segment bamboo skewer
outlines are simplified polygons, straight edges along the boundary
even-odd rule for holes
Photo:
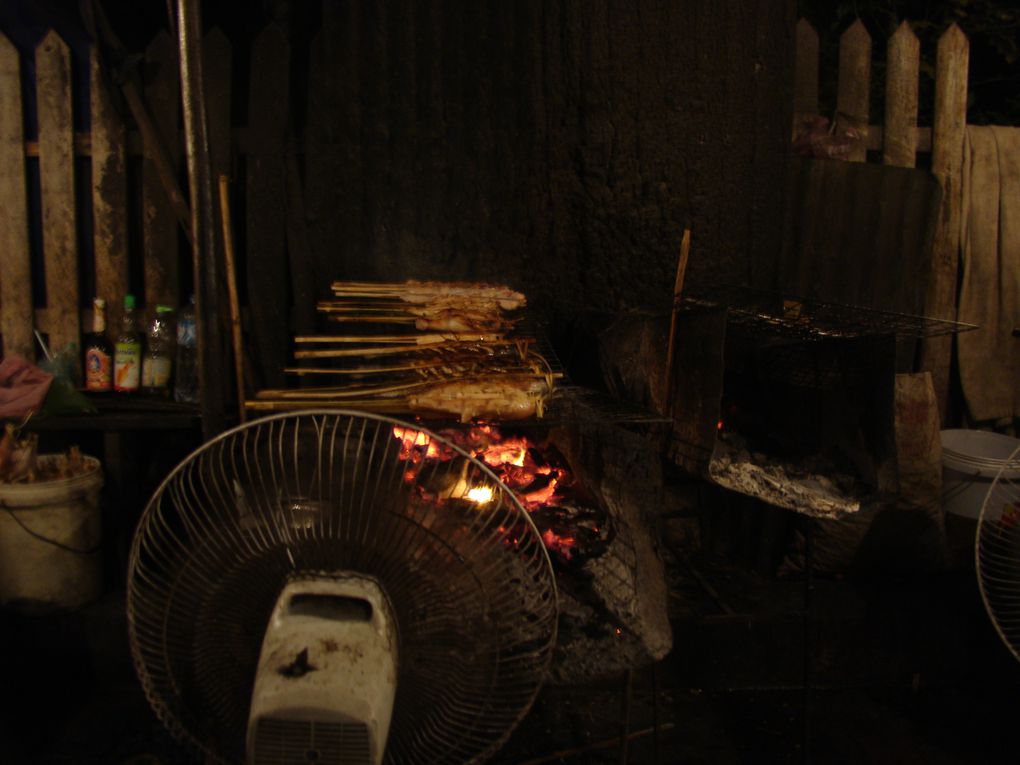
[[[334,343],[412,343],[418,345],[435,345],[445,343],[490,343],[504,340],[504,335],[496,333],[431,333],[429,334],[349,336],[341,335],[317,335],[295,336],[294,341],[297,344]]]
[[[219,175],[219,197],[228,291],[235,373],[239,410],[239,423],[244,424],[247,418],[247,411],[245,405],[245,384],[243,370],[243,345],[239,301],[236,280],[234,252],[229,200],[229,178],[225,175]]]
[[[548,362],[532,349],[534,338],[507,336],[520,318],[526,298],[504,286],[458,282],[409,282],[405,283],[333,282],[334,299],[317,301],[316,309],[330,321],[354,324],[403,325],[395,333],[364,334],[360,326],[351,327],[352,334],[309,334],[294,336],[294,359],[350,359],[354,364],[337,368],[326,365],[285,367],[286,374],[316,378],[326,385],[262,390],[245,406],[252,411],[281,411],[335,406],[390,412],[447,411],[448,406],[463,419],[476,395],[479,407],[495,407],[494,412],[520,412],[520,393],[534,399],[534,411],[541,417],[543,399],[562,375],[553,372]]]
[[[314,409],[329,408],[330,401],[316,400],[303,400],[258,399],[245,401],[246,408],[250,410],[275,412],[276,411],[291,411],[299,409]],[[387,412],[394,411],[408,411],[410,404],[406,399],[368,399],[346,400],[341,402],[344,408],[371,411]]]
[[[397,314],[383,315],[344,314],[332,313],[328,316],[329,320],[340,323],[406,323],[413,324],[418,318],[410,314],[396,315]]]
[[[346,301],[319,301],[316,306],[317,310],[324,313],[363,312],[367,313],[388,311],[409,313],[406,303],[384,302],[362,303]]]
[[[299,399],[307,397],[311,399],[349,398],[361,395],[376,397],[397,392],[405,392],[431,385],[431,381],[420,380],[415,382],[382,386],[334,387],[291,389],[268,389],[260,391],[257,395],[258,399],[290,398]]]
[[[464,351],[464,346],[459,343],[444,343],[429,345],[400,345],[358,348],[346,348],[311,350],[295,350],[294,355],[295,359],[318,358],[336,358],[365,356],[365,357],[449,350],[454,351]],[[501,340],[484,343],[485,347],[492,348],[503,346],[517,347],[522,359],[524,355],[521,351],[519,342],[515,340]]]

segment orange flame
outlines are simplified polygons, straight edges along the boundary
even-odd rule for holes
[[[490,425],[477,425],[469,429],[444,432],[444,436],[492,468],[529,513],[554,503],[558,485],[571,486],[572,478],[562,465],[547,463],[541,450],[533,452],[533,446],[525,436],[502,437],[498,429]],[[405,471],[404,478],[410,484],[428,460],[450,460],[456,455],[453,451],[442,447],[427,434],[409,427],[393,426],[393,436],[401,441],[400,458],[409,462],[413,466]],[[572,558],[577,542],[574,536],[558,535],[548,528],[541,534],[545,546],[568,560]],[[490,487],[464,487],[457,497],[470,500],[481,506],[493,499]],[[538,476],[549,476],[547,483],[540,488],[528,491]],[[510,529],[500,530],[508,535],[507,544],[518,545],[518,540]],[[441,497],[433,497],[433,501],[442,502]]]
[[[434,443],[428,434],[409,428],[393,426],[393,436],[402,441],[400,459],[416,461],[421,459],[421,455],[415,452],[415,447],[426,447],[424,458],[435,458],[439,456],[438,444]]]
[[[518,498],[525,507],[532,508],[545,505],[549,503],[555,493],[558,480],[554,478],[544,487],[531,492],[519,495]]]
[[[516,438],[511,437],[501,442],[495,443],[483,448],[478,454],[488,466],[495,467],[507,464],[520,467],[524,466],[529,446],[528,441],[524,437]]]

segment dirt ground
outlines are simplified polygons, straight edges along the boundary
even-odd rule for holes
[[[994,636],[967,573],[863,582],[817,581],[808,636],[812,691],[803,691],[804,623],[801,618],[802,584],[761,577],[718,561],[696,560],[700,576],[713,586],[711,597],[685,567],[670,566],[675,648],[661,663],[633,671],[628,703],[623,676],[584,686],[543,688],[537,702],[493,761],[499,765],[622,763],[619,735],[624,725],[638,736],[629,742],[626,761],[633,763],[925,763],[944,765],[1017,762],[1013,727],[1020,698],[1020,668]],[[123,592],[115,589],[75,613],[29,615],[0,609],[0,762],[153,765],[200,763],[171,739],[150,710],[133,672],[128,647]]]

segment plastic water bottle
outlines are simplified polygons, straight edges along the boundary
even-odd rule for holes
[[[194,295],[188,304],[182,309],[179,316],[177,327],[177,357],[176,361],[177,373],[174,394],[175,401],[183,403],[197,403],[199,399],[198,376],[198,358],[196,316],[194,305]]]
[[[170,392],[170,382],[173,363],[173,345],[172,308],[160,304],[147,329],[146,344],[142,361],[142,390],[150,394],[168,396]]]

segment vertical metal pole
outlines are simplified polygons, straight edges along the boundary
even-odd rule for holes
[[[201,0],[177,0],[177,15],[185,141],[191,203],[192,256],[195,288],[199,361],[199,382],[201,402],[203,435],[206,441],[224,429],[225,392],[223,382],[226,378],[223,361],[225,356],[218,312],[217,295],[220,274],[216,254],[211,171],[202,69],[201,42]]]
[[[652,700],[653,730],[653,750],[652,761],[653,765],[659,765],[659,749],[660,745],[659,734],[659,687],[657,671],[658,665],[652,663],[651,668]]]
[[[629,760],[630,714],[633,672],[632,669],[627,669],[624,674],[622,694],[621,709],[620,757],[619,761],[621,765],[627,765]]]
[[[804,557],[803,650],[803,759],[806,764],[811,762],[811,724],[813,693],[812,684],[812,622],[811,624],[813,582],[812,575],[812,524],[809,518],[805,526],[804,538],[805,540]]]

